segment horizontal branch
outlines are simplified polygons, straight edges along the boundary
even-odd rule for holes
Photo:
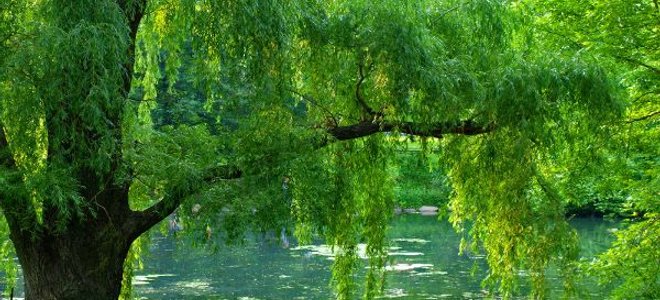
[[[418,136],[440,138],[447,134],[470,135],[475,135],[487,133],[492,131],[496,128],[492,124],[482,125],[470,120],[466,121],[438,123],[427,125],[410,122],[395,123],[391,122],[376,123],[369,121],[364,121],[351,125],[333,127],[325,129],[334,140],[326,140],[320,144],[319,148],[334,142],[355,139],[383,132],[398,132]],[[174,188],[160,201],[143,211],[133,212],[129,222],[125,223],[127,233],[136,237],[169,216],[181,203],[187,197],[198,192],[204,185],[197,183],[189,185],[194,188],[180,189]],[[234,166],[222,165],[207,169],[201,178],[193,179],[202,183],[211,183],[217,180],[225,180],[238,179],[243,175],[240,169]]]
[[[328,133],[338,141],[354,139],[382,132],[398,132],[416,136],[440,138],[447,134],[470,135],[476,135],[490,132],[495,129],[493,124],[489,124],[485,125],[476,123],[470,120],[464,120],[466,121],[454,122],[435,123],[430,125],[407,122],[394,123],[390,122],[376,123],[369,121],[365,121],[355,124],[344,126],[340,126],[328,129]]]

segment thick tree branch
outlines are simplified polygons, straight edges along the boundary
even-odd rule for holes
[[[472,135],[477,135],[493,131],[496,127],[492,124],[478,124],[470,120],[464,120],[466,121],[438,123],[428,125],[424,124],[419,124],[411,122],[404,122],[396,123],[390,122],[376,123],[368,121],[364,121],[359,123],[350,125],[337,127],[328,129],[328,133],[338,141],[354,139],[382,132],[391,132],[396,131],[407,134],[416,136],[440,138],[447,134]]]
[[[175,209],[179,207],[181,203],[185,198],[198,192],[205,186],[200,183],[210,183],[219,180],[239,179],[242,175],[241,170],[234,166],[219,165],[206,170],[201,178],[193,179],[192,180],[200,181],[190,185],[192,188],[184,189],[177,187],[172,187],[166,196],[161,200],[145,210],[141,211],[135,211],[131,212],[131,216],[128,221],[124,225],[124,230],[128,235],[136,237],[138,236],[163,220],[168,216],[173,213]]]
[[[12,156],[9,150],[8,142],[3,128],[0,123],[0,166],[6,167],[9,168],[13,168],[15,164]]]
[[[327,139],[321,142],[318,147],[323,147],[333,142],[355,139],[383,132],[398,132],[418,136],[440,138],[447,134],[472,135],[484,134],[493,131],[496,127],[492,124],[478,124],[471,120],[452,122],[436,123],[427,125],[410,122],[384,122],[379,124],[367,120],[351,125],[331,127],[326,129],[328,134],[335,139]],[[198,192],[203,188],[204,184],[193,184],[194,188],[186,189],[179,189],[175,187],[160,201],[143,211],[132,211],[132,215],[124,225],[124,230],[128,235],[136,237],[166,218],[178,207],[185,198]],[[202,177],[194,180],[209,183],[219,180],[239,179],[242,175],[241,170],[234,166],[221,165],[207,169]]]
[[[0,125],[0,168],[13,169],[14,165],[15,165],[11,154],[9,150],[8,143],[5,135],[4,128]],[[6,210],[8,208],[6,204],[7,199],[4,199],[3,195],[6,191],[3,190],[7,187],[5,186],[0,186],[0,209]]]
[[[112,154],[111,168],[105,183],[100,185],[99,182],[91,181],[90,184],[86,184],[87,189],[90,193],[87,198],[105,211],[105,215],[112,221],[112,219],[117,219],[122,217],[130,212],[128,194],[131,181],[119,182],[113,182],[115,177],[114,174],[124,166],[122,151],[123,146],[117,145],[116,150]],[[129,43],[126,53],[125,59],[122,66],[124,74],[123,73],[122,84],[120,92],[123,99],[127,99],[131,90],[134,75],[136,42],[138,30],[146,8],[148,0],[116,0],[125,17],[129,31]],[[120,145],[124,140],[120,127],[123,111],[119,110],[110,118],[115,126],[113,133],[115,141]],[[82,178],[81,182],[94,177],[86,174]],[[97,191],[94,187],[100,186],[104,188]],[[130,168],[127,172],[131,173]]]

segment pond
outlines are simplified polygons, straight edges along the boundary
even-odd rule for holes
[[[329,248],[321,244],[299,247],[293,243],[287,249],[272,239],[257,237],[249,239],[246,245],[216,249],[215,253],[201,247],[191,247],[174,238],[156,234],[152,239],[150,254],[144,258],[144,268],[136,272],[134,280],[134,295],[139,299],[333,299],[333,294],[329,282],[331,274],[330,269],[333,257]],[[391,243],[386,289],[383,298],[407,299],[477,299],[487,297],[479,283],[488,270],[482,255],[458,255],[459,237],[447,222],[439,221],[434,216],[402,215],[394,218],[389,234]],[[617,223],[594,219],[577,218],[570,222],[580,233],[582,250],[581,256],[590,257],[606,248],[613,238],[607,229],[618,226]],[[587,297],[597,299],[602,298],[606,291],[591,281],[579,285]],[[561,294],[561,282],[549,271],[551,298],[559,298]],[[356,279],[361,281],[366,272],[364,264]],[[527,290],[523,286],[522,295]],[[519,276],[526,276],[523,271]]]
[[[332,257],[329,248],[323,245],[283,248],[278,242],[261,239],[255,239],[240,247],[222,248],[212,255],[208,250],[191,248],[180,245],[172,238],[158,237],[153,239],[152,254],[146,258],[144,269],[138,272],[134,282],[136,295],[145,299],[333,299],[332,289],[329,284]],[[459,236],[455,233],[448,222],[440,222],[434,217],[415,215],[402,215],[394,218],[390,232],[391,244],[387,283],[384,297],[402,299],[485,298],[480,282],[487,271],[483,255],[458,255]],[[597,219],[575,219],[570,222],[579,231],[584,256],[592,256],[608,246],[612,239],[607,229],[617,224]],[[588,283],[581,287],[597,299],[604,292],[594,285]],[[557,278],[550,275],[552,293],[558,297],[562,286]],[[470,273],[476,267],[475,277]]]

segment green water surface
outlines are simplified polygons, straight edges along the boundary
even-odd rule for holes
[[[137,271],[134,283],[136,297],[143,299],[330,299],[334,298],[329,282],[331,274],[332,252],[327,246],[321,244],[299,247],[294,242],[287,248],[273,239],[260,236],[252,237],[245,245],[233,247],[223,247],[214,253],[203,247],[193,248],[173,237],[160,236],[152,238],[151,253],[144,259],[144,269]],[[389,235],[391,239],[390,258],[387,274],[387,284],[383,298],[408,299],[478,299],[487,297],[487,293],[481,286],[480,282],[487,273],[484,256],[479,254],[457,255],[460,236],[455,233],[447,221],[439,221],[434,216],[402,215],[393,220]],[[595,219],[575,219],[570,222],[579,231],[582,249],[581,255],[588,259],[608,246],[613,238],[607,228],[617,227],[616,223]],[[580,298],[602,299],[606,293],[606,289],[591,282],[582,282],[579,287],[583,293]],[[559,298],[563,294],[561,283],[552,270],[548,272],[551,298]],[[356,276],[356,282],[362,282],[365,271],[366,260]],[[518,293],[520,297],[524,297],[528,289],[523,285]],[[525,272],[520,272],[520,277],[526,277]]]

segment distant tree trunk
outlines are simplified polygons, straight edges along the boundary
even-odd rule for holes
[[[117,299],[120,294],[124,261],[127,255],[132,240],[123,235],[121,231],[108,224],[102,227],[79,224],[74,226],[61,235],[50,234],[33,237],[29,234],[24,234],[19,237],[12,237],[24,273],[26,295],[27,299]]]

